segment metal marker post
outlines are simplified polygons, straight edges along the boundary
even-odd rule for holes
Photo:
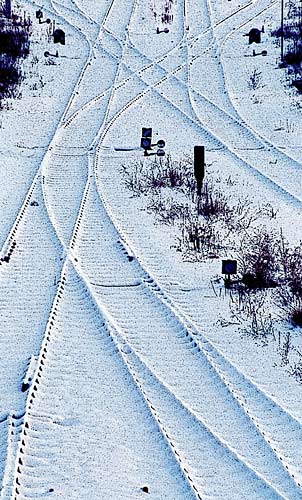
[[[231,275],[233,275],[237,273],[237,262],[236,260],[226,259],[227,260],[222,260],[222,274],[226,275],[225,282],[225,288],[227,288],[227,289],[231,287]]]
[[[203,181],[205,174],[205,147],[203,146],[194,146],[194,173],[197,185],[197,194],[199,198],[201,195]]]
[[[281,0],[281,62],[283,62],[284,56],[284,0]]]

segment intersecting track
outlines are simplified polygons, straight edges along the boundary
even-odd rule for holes
[[[22,376],[27,360],[33,352],[38,352],[50,307],[56,292],[56,284],[62,265],[62,248],[49,222],[43,201],[41,175],[39,170],[35,178],[2,250],[0,281],[2,293],[1,351],[4,355],[1,365],[1,378],[2,382],[1,401],[1,411],[4,415],[0,426],[1,454],[0,478],[1,482],[4,474],[3,485],[10,482],[13,469],[15,444],[11,447],[11,441],[14,433],[10,431],[10,422],[12,417],[18,409],[24,407],[24,394],[20,392]],[[7,488],[3,486],[1,493],[2,497],[9,494]],[[68,107],[71,105],[76,89],[71,96]],[[80,82],[86,68],[80,74]]]
[[[182,35],[174,47],[154,60],[144,53],[143,45],[134,47],[127,33],[137,17],[137,1],[113,0],[103,21],[99,40],[94,45],[94,54],[99,53],[110,66],[111,85],[106,81],[101,89],[93,85],[90,100],[84,96],[89,81],[100,62],[90,57],[41,167],[42,180],[38,175],[5,247],[16,267],[22,265],[24,256],[16,252],[12,241],[36,243],[27,215],[34,192],[45,207],[52,225],[49,229],[54,245],[62,260],[56,266],[56,287],[47,299],[53,301],[50,313],[45,316],[41,331],[35,340],[38,359],[26,400],[19,401],[20,412],[15,416],[3,415],[0,421],[1,450],[7,437],[7,454],[1,498],[91,498],[118,499],[143,497],[141,487],[148,483],[153,498],[168,498],[285,499],[300,499],[302,425],[298,420],[260,390],[211,345],[178,303],[160,287],[139,255],[132,251],[125,228],[118,226],[102,191],[102,169],[105,169],[108,138],[121,119],[132,114],[136,105],[147,106],[150,95],[178,114],[178,118],[191,126],[214,147],[223,148],[222,130],[213,126],[218,117],[234,136],[239,130],[244,146],[265,150],[265,142],[243,124],[227,102],[227,111],[195,89],[187,71],[188,53],[186,37]],[[254,168],[249,156],[239,155],[232,143],[226,146],[245,167]],[[207,117],[207,125],[201,125],[190,101],[193,97]],[[61,14],[74,16],[75,3],[58,7]],[[15,418],[18,423],[18,433],[9,432]],[[300,201],[295,192],[284,192],[292,200]],[[274,179],[273,189],[279,188],[279,179]],[[204,33],[210,32],[211,26],[204,26]],[[183,100],[175,100],[178,92],[183,96]],[[48,267],[40,255],[39,264]],[[272,146],[271,154],[281,154]],[[33,345],[25,337],[23,345]],[[118,16],[124,7],[125,16]],[[10,263],[5,271],[12,272]],[[83,17],[93,24],[92,18]]]

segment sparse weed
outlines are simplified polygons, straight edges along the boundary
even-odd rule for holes
[[[182,238],[182,249],[186,260],[189,256],[191,260],[203,260],[207,258],[218,258],[221,251],[224,246],[222,234],[216,226],[207,221],[193,217],[189,217],[184,223]]]
[[[254,229],[252,233],[248,235],[246,234],[240,239],[237,255],[238,264],[242,274],[243,282],[246,277],[246,285],[250,287],[260,288],[263,287],[272,286],[280,267],[279,260],[277,254],[277,240],[275,234],[268,231],[265,227]]]
[[[196,185],[191,166],[186,157],[178,161],[172,160],[171,156],[167,155],[164,159],[160,158],[145,162],[143,160],[134,162],[129,165],[123,165],[122,168],[125,185],[137,196],[163,188],[169,188],[191,193],[196,189]]]
[[[299,362],[295,362],[291,367],[289,371],[292,376],[294,376],[297,381],[297,382],[302,383],[302,361],[297,361]]]
[[[240,329],[242,333],[260,341],[266,345],[270,339],[276,340],[276,336],[275,319],[267,309],[268,291],[264,293],[256,290],[249,291],[241,287],[239,292],[232,292],[230,296],[230,307],[232,320],[240,324]]]
[[[197,202],[197,213],[202,216],[206,218],[217,218],[219,217],[228,218],[231,210],[227,200],[226,196],[222,190],[215,188],[214,184],[212,180],[204,182],[202,193]]]
[[[285,322],[298,327],[302,327],[302,244],[292,248],[281,233],[266,228],[264,222],[271,221],[275,224],[278,212],[270,203],[255,206],[249,198],[242,196],[235,199],[233,195],[227,198],[223,189],[226,183],[230,190],[237,182],[230,177],[224,180],[215,178],[208,173],[200,198],[196,194],[196,184],[193,172],[193,160],[189,157],[184,157],[179,161],[174,161],[169,155],[164,159],[149,161],[137,161],[128,166],[123,166],[124,182],[135,196],[148,195],[147,210],[155,214],[158,222],[175,226],[180,231],[176,235],[174,248],[181,253],[185,261],[197,262],[220,257],[230,248],[238,263],[238,274],[229,291],[231,318],[223,325],[236,325],[243,334],[250,336],[262,345],[266,345],[280,334],[279,327]],[[292,366],[288,360],[293,347],[289,335],[283,342],[279,341],[279,349],[283,365]],[[301,363],[293,368],[294,377],[302,379]],[[263,226],[258,224],[263,220]]]
[[[248,87],[249,89],[254,91],[258,89],[264,85],[262,83],[263,79],[261,71],[256,68],[254,68],[249,76],[248,83]]]
[[[148,210],[156,215],[159,222],[165,224],[174,225],[178,221],[187,219],[189,216],[189,206],[176,201],[171,197],[166,198],[159,195],[161,194],[155,194],[151,199],[147,206],[147,210]]]

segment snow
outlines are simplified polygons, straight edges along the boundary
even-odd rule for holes
[[[31,53],[24,65],[26,77],[20,88],[21,96],[0,112],[0,174],[3,188],[0,193],[2,258],[10,254],[9,262],[0,262],[1,316],[0,332],[1,380],[0,433],[0,499],[52,498],[61,499],[164,499],[301,499],[302,449],[301,385],[280,366],[277,343],[261,346],[248,336],[242,337],[237,326],[224,324],[229,312],[229,292],[218,294],[208,283],[220,273],[220,260],[187,263],[175,249],[177,226],[161,226],[147,208],[148,196],[134,198],[125,185],[121,167],[144,158],[139,146],[141,126],[153,127],[153,140],[165,139],[167,152],[178,158],[192,153],[194,144],[206,146],[207,174],[219,179],[231,197],[251,198],[256,206],[268,202],[279,212],[269,228],[282,229],[291,244],[301,241],[300,118],[292,90],[284,90],[284,78],[274,62],[278,55],[268,31],[278,24],[278,3],[268,1],[155,0],[41,1],[37,4],[24,1],[21,6],[34,18]],[[59,46],[59,58],[44,59],[43,52],[54,50],[48,39],[45,24],[39,25],[34,16],[38,6],[66,32],[66,46]],[[252,56],[244,35],[254,24],[267,26],[260,49],[268,49],[268,57]],[[247,83],[252,68],[261,70],[264,86],[252,92]],[[160,17],[166,6],[172,16],[167,23]],[[301,349],[300,332],[294,334],[296,345]],[[169,33],[155,33],[168,25]]]

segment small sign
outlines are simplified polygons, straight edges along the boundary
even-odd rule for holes
[[[232,260],[228,259],[226,260],[222,260],[222,274],[233,275],[233,274],[237,274],[237,262],[236,260]]]
[[[144,149],[150,149],[151,143],[151,139],[147,138],[141,138],[141,147]]]
[[[157,144],[158,148],[163,149],[165,146],[165,141],[163,140],[158,140]]]
[[[152,136],[152,128],[142,128],[142,137],[151,138]]]
[[[39,19],[43,18],[43,13],[40,9],[36,11],[36,18]]]
[[[162,149],[158,149],[156,154],[158,155],[156,156],[165,156],[165,151]]]
[[[143,148],[145,150],[151,149],[152,135],[152,128],[148,127],[144,127],[146,128],[142,128],[141,143],[141,148]]]

